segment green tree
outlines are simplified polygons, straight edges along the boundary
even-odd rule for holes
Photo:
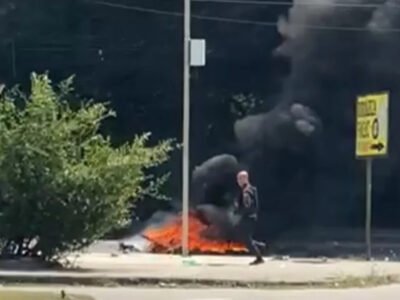
[[[38,240],[35,250],[40,250],[44,259],[50,259],[67,251],[78,250],[88,245],[108,232],[121,226],[129,219],[133,201],[146,194],[158,195],[159,187],[167,180],[167,175],[160,177],[148,176],[150,169],[168,160],[170,153],[173,149],[172,141],[167,140],[148,147],[149,134],[138,136],[132,141],[117,148],[113,147],[109,138],[99,133],[99,128],[103,120],[116,115],[105,104],[83,101],[75,110],[69,100],[73,95],[72,77],[62,82],[57,86],[53,86],[47,75],[32,74],[30,95],[25,95],[18,87],[7,91],[2,94],[0,102],[0,237],[4,240],[18,245],[21,250],[23,241]]]

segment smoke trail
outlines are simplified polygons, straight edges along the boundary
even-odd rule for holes
[[[237,225],[241,217],[233,213],[233,210],[212,205],[208,204],[200,205],[196,208],[204,223],[211,225],[209,230],[203,233],[207,237],[213,239],[220,239],[229,240],[235,238],[235,225]]]
[[[242,152],[251,152],[256,151],[263,152],[270,148],[277,150],[286,149],[297,147],[302,140],[309,138],[319,130],[320,122],[318,118],[310,108],[298,103],[294,103],[288,107],[278,107],[269,112],[261,114],[246,117],[235,122],[234,129],[238,142],[242,147]]]
[[[361,188],[355,184],[360,176],[354,157],[354,105],[357,95],[375,91],[390,90],[392,99],[399,96],[399,73],[397,69],[400,45],[399,33],[387,32],[400,27],[400,15],[399,2],[395,0],[356,1],[314,0],[312,6],[302,5],[303,0],[294,0],[287,17],[281,17],[278,22],[278,30],[286,40],[276,49],[275,54],[289,58],[291,65],[291,73],[285,81],[281,98],[282,103],[299,102],[316,112],[324,125],[324,130],[321,136],[315,163],[319,166],[319,170],[314,173],[315,181],[307,183],[315,185],[315,190],[312,196],[299,193],[296,201],[308,197],[310,203],[317,203],[313,210],[310,204],[308,214],[314,214],[315,222],[340,225],[361,224],[362,216],[362,206],[359,198],[362,194]],[[375,192],[379,193],[383,185],[378,181],[385,181],[392,168],[385,167],[385,171],[378,166],[377,171],[379,176]],[[377,7],[334,7],[334,3],[359,4],[375,4]],[[399,111],[400,105],[391,101],[391,113]],[[397,154],[392,154],[392,162],[397,159]],[[391,132],[398,126],[393,124]],[[398,141],[393,148],[398,149]],[[389,165],[389,161],[382,163]]]
[[[221,154],[211,158],[195,168],[192,177],[192,195],[191,200],[193,204],[208,203],[212,203],[221,206],[229,206],[232,200],[229,195],[233,189],[232,187],[235,183],[235,176],[240,167],[240,166],[237,160],[233,155],[227,154]]]
[[[382,4],[379,8],[374,11],[371,19],[369,23],[368,22],[368,27],[371,31],[379,33],[382,30],[394,28],[400,24],[400,13],[399,8],[400,10],[400,5],[399,1],[395,0],[387,0],[385,1],[378,1],[382,3]]]

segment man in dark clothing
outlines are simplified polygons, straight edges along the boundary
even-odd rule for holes
[[[264,262],[260,249],[258,247],[259,243],[254,240],[253,237],[258,215],[258,195],[256,187],[251,185],[249,179],[249,175],[247,171],[242,171],[237,174],[237,182],[240,188],[240,193],[238,197],[236,204],[235,202],[236,211],[241,215],[241,219],[239,225],[239,229],[243,243],[244,241],[251,254],[255,255],[256,257],[255,261],[252,262],[251,265],[256,265],[260,264]]]

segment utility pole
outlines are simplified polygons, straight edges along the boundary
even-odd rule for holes
[[[182,251],[182,255],[185,257],[189,255],[189,212],[189,165],[190,161],[189,156],[190,121],[190,51],[191,29],[191,0],[184,0],[184,49],[183,92],[183,142],[182,173]]]

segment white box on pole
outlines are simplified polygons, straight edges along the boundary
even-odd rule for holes
[[[203,39],[191,39],[190,42],[190,66],[195,67],[201,67],[205,66],[206,62],[206,41]]]

